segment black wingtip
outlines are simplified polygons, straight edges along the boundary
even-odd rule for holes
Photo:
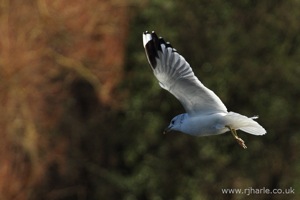
[[[167,47],[174,49],[172,45],[168,42],[166,42],[166,47],[169,48]]]
[[[145,44],[144,45],[148,59],[152,68],[155,69],[157,64],[156,58],[158,58],[158,51],[162,51],[162,47],[161,44],[164,44],[166,48],[171,48],[173,52],[177,52],[176,51],[169,42],[165,42],[165,41],[162,37],[158,37],[154,30],[150,34],[150,32],[146,30],[144,33],[144,35],[148,35],[147,34],[151,35],[151,39]]]
[[[157,36],[153,30],[152,33],[149,33],[149,31],[145,31],[144,33],[145,35],[149,34],[151,35],[151,39],[145,44],[144,45],[144,46],[148,60],[149,61],[152,68],[155,69],[156,67],[157,61],[156,63],[156,58],[158,58],[158,46],[155,39]]]
[[[160,41],[157,35],[153,30],[151,35],[152,37],[152,39],[153,41],[156,49],[160,51],[162,51]]]

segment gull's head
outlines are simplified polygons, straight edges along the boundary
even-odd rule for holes
[[[168,127],[164,130],[164,134],[172,131],[181,131],[181,126],[185,119],[187,114],[185,113],[183,114],[181,114],[174,117],[171,121]]]

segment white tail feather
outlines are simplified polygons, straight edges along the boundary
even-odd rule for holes
[[[249,118],[245,116],[232,112],[230,112],[225,116],[226,122],[228,125],[235,129],[239,129],[250,134],[257,135],[262,135],[266,134],[266,130],[260,125],[255,121],[252,119],[256,119],[258,118],[257,116]]]

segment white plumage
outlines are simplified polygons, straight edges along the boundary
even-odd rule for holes
[[[256,117],[249,118],[234,112],[228,112],[226,107],[215,93],[203,85],[194,74],[189,64],[169,43],[165,42],[162,38],[158,38],[155,32],[150,33],[146,31],[143,35],[143,43],[147,58],[160,85],[163,89],[167,90],[171,93],[181,102],[187,113],[181,114],[173,118],[166,131],[176,130],[188,134],[198,136],[211,135],[215,135],[231,131],[241,146],[246,147],[244,143],[237,135],[235,130],[240,130],[255,135],[264,135],[267,131],[255,121]]]

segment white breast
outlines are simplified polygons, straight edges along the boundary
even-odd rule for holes
[[[187,117],[181,127],[183,133],[184,133],[196,136],[204,136],[221,134],[227,132],[228,130],[225,126],[224,119],[224,115],[225,117],[226,113],[215,113],[217,114],[205,115],[199,115],[191,117]]]

